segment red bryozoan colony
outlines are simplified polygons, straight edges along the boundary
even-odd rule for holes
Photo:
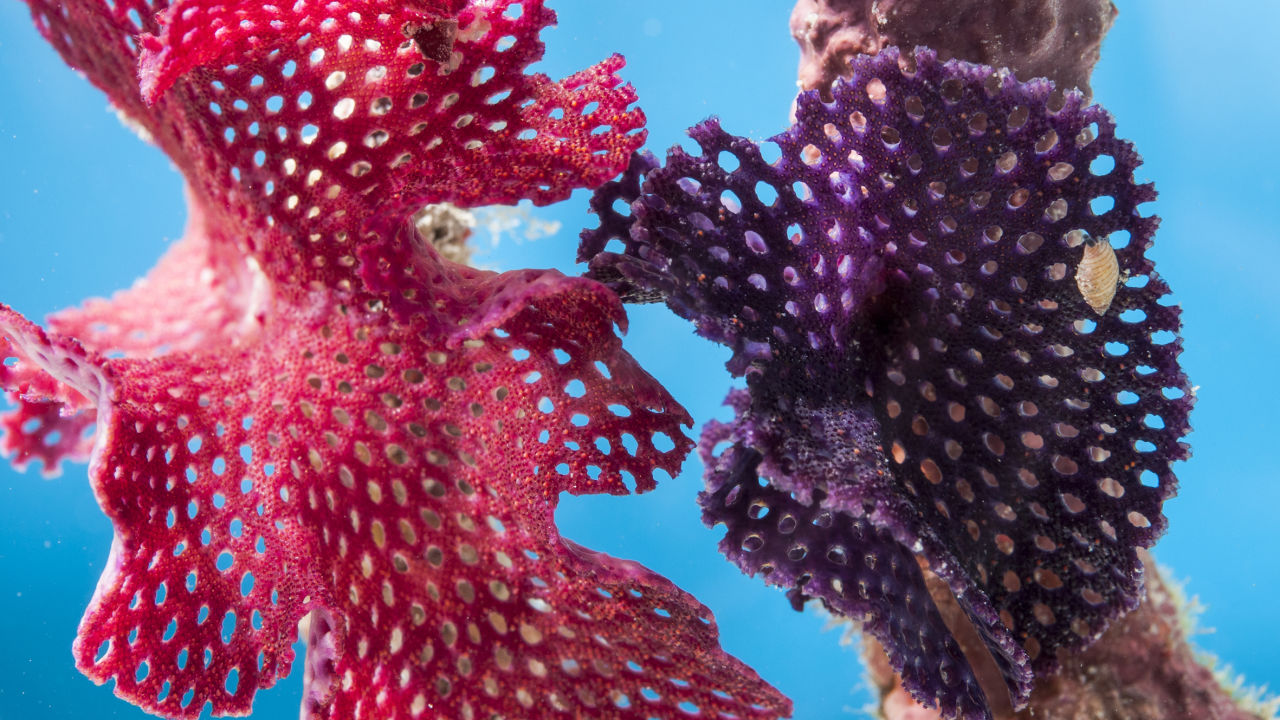
[[[309,614],[305,718],[520,718],[556,714],[597,717],[776,717],[790,711],[786,699],[718,647],[711,614],[691,597],[634,563],[596,554],[559,537],[552,518],[559,494],[650,489],[655,468],[674,473],[691,445],[680,429],[691,419],[623,350],[614,328],[626,322],[617,298],[597,283],[548,271],[484,273],[443,260],[416,234],[409,217],[426,203],[550,203],[615,176],[643,140],[643,117],[614,57],[558,83],[523,70],[543,53],[537,34],[555,18],[538,0],[422,0],[404,6],[364,2],[236,5],[184,0],[159,10],[138,0],[30,0],[36,24],[56,49],[176,163],[189,182],[190,226],[152,273],[132,289],[50,317],[48,332],[0,305],[0,383],[18,407],[4,419],[4,448],[22,465],[89,458],[92,488],[116,530],[108,563],[73,647],[81,671],[149,712],[180,718],[248,713],[255,693],[289,672],[297,623]]]

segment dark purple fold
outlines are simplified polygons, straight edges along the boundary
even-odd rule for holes
[[[769,584],[784,588],[797,610],[810,598],[817,598],[833,613],[853,619],[885,646],[909,691],[934,699],[947,717],[985,718],[987,703],[978,681],[931,599],[913,549],[924,548],[940,558],[946,555],[933,539],[921,537],[910,507],[896,499],[879,455],[826,444],[815,438],[794,435],[781,441],[788,449],[779,451],[774,428],[761,427],[745,414],[732,423],[708,422],[699,448],[707,473],[707,490],[698,497],[708,526],[724,523],[728,530],[720,545],[722,552],[748,575],[760,575]],[[994,645],[997,663],[1008,671],[1014,693],[1029,691],[1031,676],[1026,657],[1000,623],[982,592],[970,588],[960,601],[978,631]],[[843,453],[845,462],[832,463],[862,479],[860,483],[831,483],[832,491],[846,491],[839,499],[801,480],[809,494],[805,497],[762,480],[762,460],[769,455],[788,468],[798,463],[815,469],[817,457],[829,453],[833,460]],[[837,413],[826,429],[832,432],[863,427],[861,412]],[[747,393],[735,390],[729,401],[746,412]],[[755,432],[768,446],[762,453],[749,437]],[[859,485],[856,496],[846,492]]]

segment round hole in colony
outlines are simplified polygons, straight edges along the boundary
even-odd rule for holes
[[[344,120],[348,118],[353,114],[355,107],[355,101],[351,98],[344,98],[334,105],[333,111],[333,115],[340,120]]]

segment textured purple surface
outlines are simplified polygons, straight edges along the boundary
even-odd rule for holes
[[[986,718],[986,703],[977,678],[932,601],[912,548],[923,542],[911,529],[910,507],[894,497],[880,453],[863,453],[854,443],[832,444],[822,435],[849,429],[857,433],[875,421],[867,412],[838,412],[825,424],[821,413],[805,413],[805,420],[820,424],[813,436],[793,435],[780,438],[771,426],[755,439],[764,440],[765,449],[738,434],[762,429],[747,423],[727,424],[711,421],[705,427],[699,452],[707,469],[707,490],[698,497],[708,526],[723,522],[730,529],[719,545],[726,556],[748,574],[760,574],[771,584],[786,588],[796,610],[812,597],[820,598],[831,611],[855,619],[886,648],[908,687],[927,689],[949,716]],[[980,593],[972,593],[960,602],[980,634],[999,650],[994,659],[1016,684],[1011,691],[1024,694],[1031,679],[1025,658],[989,607],[973,608],[972,601],[982,602]],[[860,480],[854,483],[833,482],[824,490],[798,483],[796,492],[760,481],[762,477],[787,477],[780,473],[770,474],[761,464],[767,458],[817,467],[823,454],[832,458],[831,467],[852,470]],[[747,391],[735,390],[728,400],[742,414],[751,402]],[[779,438],[785,450],[769,444]],[[946,550],[930,547],[941,558]]]
[[[1028,669],[1051,671],[1059,648],[1085,645],[1140,596],[1142,571],[1134,548],[1151,546],[1166,526],[1160,507],[1177,485],[1169,463],[1186,457],[1190,388],[1177,363],[1179,314],[1146,254],[1158,220],[1136,210],[1156,193],[1132,177],[1140,160],[1103,110],[1068,92],[1063,107],[1051,107],[1049,82],[1019,83],[982,66],[940,62],[926,50],[909,59],[888,51],[855,60],[852,79],[835,83],[830,105],[809,92],[799,98],[795,126],[763,146],[726,134],[713,119],[690,130],[702,154],[671,150],[665,168],[642,156],[592,203],[603,223],[583,236],[581,258],[590,260],[591,273],[631,299],[662,298],[704,336],[733,348],[730,370],[748,377],[749,397],[731,399],[739,414],[730,427],[710,426],[704,439],[710,492],[703,498],[709,521],[725,521],[732,539],[754,527],[750,514],[716,505],[716,490],[757,472],[790,504],[843,514],[822,541],[829,547],[866,518],[946,579],[1000,661],[1017,705],[1026,700]],[[977,689],[965,669],[943,672],[928,648],[891,636],[886,644],[897,665],[915,666],[908,689],[956,715]],[[1082,298],[1073,277],[1086,237],[1110,237],[1125,279],[1107,313],[1098,317]],[[795,568],[765,576],[842,610],[850,585],[815,584]],[[726,552],[748,572],[788,566],[786,543],[763,542],[760,560],[727,541]],[[872,629],[900,620],[903,606],[883,602],[870,611]],[[731,469],[754,451],[753,469]],[[731,458],[712,450],[727,440]]]

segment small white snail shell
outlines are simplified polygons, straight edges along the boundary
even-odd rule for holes
[[[1098,315],[1105,314],[1115,297],[1120,280],[1119,267],[1115,253],[1108,238],[1095,240],[1087,240],[1084,244],[1082,257],[1078,265],[1075,277],[1078,288],[1083,298]]]

